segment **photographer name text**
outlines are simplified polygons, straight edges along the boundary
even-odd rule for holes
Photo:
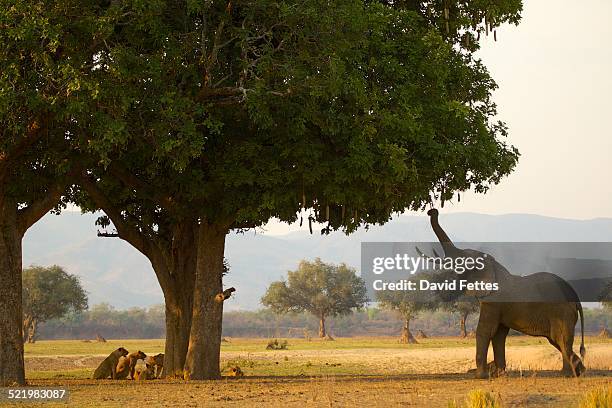
[[[373,281],[373,289],[377,291],[384,291],[388,290],[393,291],[462,291],[466,290],[471,291],[495,291],[499,290],[499,286],[497,282],[492,282],[478,281],[470,282],[466,280],[447,280],[443,282],[431,282],[425,279],[421,279],[417,281],[407,280],[402,280],[394,282],[388,282],[380,279]]]

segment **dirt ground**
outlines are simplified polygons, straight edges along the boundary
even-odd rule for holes
[[[489,380],[476,380],[467,370],[474,367],[474,347],[463,340],[424,340],[420,345],[397,347],[395,341],[339,339],[335,342],[315,344],[289,340],[289,350],[265,351],[264,340],[237,339],[225,345],[222,354],[222,368],[225,373],[229,367],[239,365],[246,377],[203,382],[171,380],[155,380],[147,382],[121,381],[96,381],[87,379],[105,355],[99,353],[105,349],[92,347],[90,355],[80,348],[77,354],[68,354],[77,343],[42,343],[26,349],[26,367],[29,384],[33,386],[65,386],[70,393],[69,402],[58,404],[45,403],[38,406],[111,407],[182,407],[239,406],[328,407],[332,406],[373,407],[385,406],[446,407],[453,401],[463,402],[470,391],[479,389],[492,393],[506,407],[576,407],[589,390],[612,386],[612,341],[587,341],[587,372],[580,379],[560,377],[561,360],[557,350],[533,338],[517,338],[506,348],[509,370],[506,377]],[[149,353],[155,352],[163,343],[142,341],[140,345]],[[118,340],[103,346],[113,350]],[[19,406],[37,406],[23,403]]]
[[[229,378],[215,382],[186,382],[156,380],[145,384],[126,381],[106,381],[102,383],[91,380],[45,380],[31,381],[32,385],[50,386],[55,385],[67,386],[70,391],[69,407],[204,407],[222,406],[323,407],[343,406],[362,407],[398,407],[402,406],[425,407],[447,407],[450,401],[463,401],[470,390],[481,389],[490,392],[499,398],[504,407],[577,407],[580,400],[588,390],[612,384],[611,372],[593,372],[581,379],[560,378],[557,372],[535,372],[524,372],[522,378],[511,372],[509,377],[492,380],[476,380],[467,374],[425,374],[386,376],[261,377]],[[66,406],[66,404],[39,404],[46,407]]]

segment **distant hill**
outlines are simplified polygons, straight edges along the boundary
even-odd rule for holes
[[[47,265],[56,264],[66,267],[69,272],[80,276],[90,298],[90,304],[106,302],[118,308],[149,306],[163,302],[162,294],[148,260],[129,245],[119,239],[97,238],[94,223],[97,216],[66,212],[59,216],[48,215],[27,232],[24,242],[24,265],[35,264]],[[323,236],[302,231],[276,236],[250,232],[243,234],[232,234],[228,237],[226,255],[232,268],[224,283],[237,288],[236,297],[226,304],[228,310],[251,310],[260,307],[259,300],[270,283],[285,276],[287,270],[294,269],[300,260],[319,257],[328,262],[344,262],[359,269],[360,261],[360,243],[366,241],[436,241],[426,216],[401,216],[385,225],[372,227],[367,231],[362,229],[349,236],[338,233]],[[441,215],[441,222],[455,241],[552,241],[584,242],[595,241],[612,241],[612,219],[575,220],[559,219],[534,215],[516,214],[495,216],[469,213]]]

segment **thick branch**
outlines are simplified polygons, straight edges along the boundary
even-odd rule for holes
[[[222,104],[238,103],[243,101],[246,97],[247,89],[240,87],[228,87],[212,88],[207,86],[203,86],[200,91],[197,97],[198,100],[203,103]]]
[[[158,194],[149,184],[143,181],[121,166],[120,164],[113,162],[109,167],[109,172],[124,184],[130,188],[138,190],[143,194],[154,200],[152,201],[159,202],[165,209],[171,210],[175,207],[173,202],[170,197]]]
[[[102,209],[111,220],[116,228],[120,238],[128,242],[139,251],[148,257],[150,257],[152,251],[151,244],[143,234],[123,217],[119,209],[116,208],[105,195],[88,176],[82,175],[81,180],[81,186],[86,190],[90,197],[100,209]]]
[[[25,208],[18,211],[18,224],[21,235],[24,235],[26,231],[52,209],[57,205],[68,183],[67,182],[54,185],[44,197],[34,202]]]

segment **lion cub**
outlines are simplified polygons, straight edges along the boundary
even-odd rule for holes
[[[143,363],[138,363],[135,369],[134,379],[137,381],[143,381],[155,379],[155,376],[154,367]]]
[[[125,348],[121,347],[114,351],[98,366],[93,375],[93,379],[105,379],[109,377],[112,379],[116,379],[116,372],[117,366],[119,359],[129,354]]]
[[[155,378],[161,378],[164,362],[164,353],[160,353],[154,356],[148,356],[145,360],[146,367],[152,370]]]

